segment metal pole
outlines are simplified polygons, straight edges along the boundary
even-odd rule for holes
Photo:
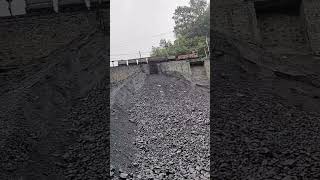
[[[206,53],[206,48],[204,48],[205,53],[206,57],[207,58],[208,58],[207,51]]]
[[[210,55],[210,50],[208,40],[206,35],[206,43],[208,51],[209,57]]]

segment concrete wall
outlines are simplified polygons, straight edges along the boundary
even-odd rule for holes
[[[119,66],[110,68],[110,82],[113,83],[117,83],[127,79],[139,73],[144,73],[149,74],[149,66],[145,64],[142,64],[140,65]]]
[[[257,27],[257,23],[254,6],[253,2],[225,1],[214,1],[213,9],[211,15],[211,22],[213,30],[219,31],[245,40],[254,42],[260,40],[259,33]]]
[[[303,14],[305,22],[307,34],[307,37],[309,41],[311,48],[314,53],[315,54],[320,55],[320,1],[318,0],[303,0],[302,2],[302,6]]]
[[[207,77],[210,81],[210,60],[205,60],[204,63],[205,68]]]
[[[115,84],[116,86],[120,84],[124,84],[121,82],[125,82],[128,79],[144,79],[142,78],[136,78],[136,76],[141,76],[141,74],[148,75],[150,74],[150,65],[148,64],[140,64],[142,65],[137,65],[121,66],[110,68],[110,80],[111,84]],[[164,62],[156,64],[155,65],[158,70],[158,73],[163,74],[175,76],[183,77],[186,79],[191,81],[192,75],[190,64],[190,62],[186,61],[172,61],[170,62]],[[207,77],[210,78],[210,63],[207,59],[204,63],[204,69]]]
[[[158,64],[158,66],[159,72],[170,75],[177,75],[175,74],[181,75],[188,80],[191,80],[192,72],[191,74],[190,63],[186,61],[172,61],[170,62],[166,62]]]
[[[274,1],[254,0],[250,1],[236,0],[224,1],[226,0],[214,0],[213,5],[213,9],[211,12],[211,25],[212,30],[220,32],[241,40],[252,43],[260,44],[267,48],[282,49],[285,50],[278,53],[295,53],[297,50],[309,53],[320,54],[320,1],[316,0],[302,0],[301,10],[299,16],[299,8],[297,13],[287,14],[280,13],[281,8],[288,8],[288,5],[295,5],[299,6],[299,1]],[[253,3],[258,2],[263,2],[266,8],[269,4],[278,8],[265,9],[262,14],[261,8],[257,13],[257,10]]]
[[[143,73],[147,75],[150,74],[150,65],[148,64],[141,64],[139,65],[119,66],[110,68],[110,82],[113,83],[118,83],[125,80],[140,74]],[[191,80],[191,75],[192,75],[190,67],[190,63],[186,61],[172,61],[170,62],[164,62],[156,64],[155,64],[157,68],[159,73],[161,73],[171,75],[175,75],[182,76],[186,79]]]
[[[269,14],[258,14],[258,24],[262,40],[262,45],[266,47],[277,48],[281,48],[293,50],[306,51],[308,50],[307,42],[305,36],[305,30],[303,24],[303,22],[299,16],[285,14],[283,13],[271,13]]]

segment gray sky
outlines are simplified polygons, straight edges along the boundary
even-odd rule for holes
[[[161,38],[164,38],[174,40],[174,36],[173,32],[174,22],[172,18],[175,9],[178,6],[188,5],[189,0],[111,0],[110,9],[111,7],[110,20],[110,40],[111,46],[110,48],[111,60],[134,58],[139,57],[139,51],[143,52],[142,55],[144,57],[148,56],[153,46],[158,46]],[[122,54],[129,54],[127,55],[120,55]]]

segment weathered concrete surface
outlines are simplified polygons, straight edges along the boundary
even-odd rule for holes
[[[204,63],[206,74],[209,81],[210,81],[210,60],[205,60]]]
[[[142,65],[137,65],[123,66],[119,66],[110,68],[110,82],[113,83],[117,83],[124,80],[129,78],[129,77],[133,76],[138,73],[142,72],[148,74],[149,74],[149,66],[144,64],[140,64]]]
[[[178,74],[182,76],[188,80],[191,80],[192,72],[191,74],[190,63],[186,61],[172,61],[170,62],[166,62],[158,64],[159,71],[162,73],[170,75]]]
[[[213,0],[213,9],[211,12],[211,28],[216,31],[225,33],[236,38],[244,40],[251,43],[262,45],[266,48],[269,48],[272,52],[276,54],[301,52],[302,48],[306,53],[319,55],[320,41],[319,11],[320,3],[316,0],[296,0],[292,1],[284,0],[275,1],[263,0],[255,0],[251,1],[235,0],[226,1],[222,0]]]
[[[149,64],[143,64],[139,65],[134,65],[124,66],[112,67],[110,71],[110,79],[111,83],[118,83],[127,79],[140,73],[150,74],[150,70],[153,66]],[[172,61],[168,62],[164,62],[156,64],[154,64],[155,68],[157,68],[157,72],[163,74],[177,76],[181,76],[188,80],[192,80],[192,74],[190,66],[190,63],[187,61]],[[206,74],[210,76],[210,71],[209,73],[210,66],[208,62],[204,64],[205,68]]]
[[[307,35],[309,39],[312,50],[315,54],[320,55],[320,15],[319,17],[320,2],[316,0],[303,0],[302,3],[302,7],[303,13],[305,20],[305,24],[307,31]]]

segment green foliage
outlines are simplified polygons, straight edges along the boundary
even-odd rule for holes
[[[190,3],[189,1],[190,6],[180,6],[175,10],[173,18],[175,22],[174,33],[175,31],[176,36],[180,36],[178,35],[189,37],[187,38],[192,38],[198,36],[209,36],[210,26],[210,7],[205,0],[190,0]]]
[[[193,38],[188,38],[183,36],[179,36],[174,42],[173,45],[169,40],[167,43],[165,39],[160,40],[160,47],[153,47],[152,50],[151,56],[174,56],[178,55],[191,53],[193,51],[197,51],[199,56],[205,56],[206,41],[205,37],[201,36],[202,37],[198,36]]]
[[[206,39],[209,35],[210,27],[210,8],[205,0],[190,0],[189,6],[180,6],[175,10],[173,18],[175,22],[174,33],[175,31],[176,40],[172,43],[162,38],[160,41],[159,47],[153,47],[152,50],[151,56],[174,56],[184,54],[188,54],[193,51],[197,51],[199,56],[204,57],[207,50]]]

